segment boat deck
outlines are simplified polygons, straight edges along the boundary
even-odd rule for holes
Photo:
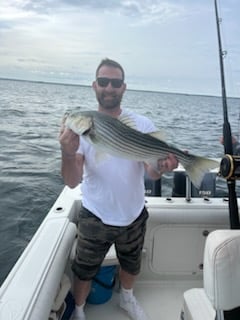
[[[181,311],[183,303],[183,292],[194,287],[202,287],[202,281],[194,280],[196,281],[157,281],[151,282],[149,281],[137,282],[135,288],[135,295],[149,317],[149,320],[180,320]],[[119,293],[117,288],[115,288],[111,300],[101,305],[93,305],[87,304],[85,309],[86,311],[86,316],[88,320],[104,319],[105,320],[125,320],[129,319],[128,315],[118,306]]]

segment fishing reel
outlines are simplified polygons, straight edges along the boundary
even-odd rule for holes
[[[220,172],[219,172],[222,177],[228,180],[230,179],[233,180],[239,180],[240,178],[240,156],[225,154],[220,163]]]

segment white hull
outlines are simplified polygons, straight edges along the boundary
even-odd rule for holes
[[[183,198],[146,197],[146,205],[150,214],[143,253],[142,270],[136,285],[135,293],[151,320],[163,319],[174,320],[179,319],[183,303],[183,292],[190,288],[203,286],[202,280],[203,276],[203,254],[206,237],[212,230],[229,228],[228,202],[221,198],[212,198],[208,199],[196,198],[187,201]],[[65,187],[46,217],[35,235],[14,267],[0,289],[0,319],[9,320],[43,320],[48,318],[61,279],[64,272],[71,276],[70,261],[69,257],[76,234],[75,222],[81,199],[80,188],[71,189]],[[87,320],[93,320],[102,319],[107,320],[130,319],[118,306],[118,285],[115,285],[112,299],[105,304],[99,305],[86,305]]]

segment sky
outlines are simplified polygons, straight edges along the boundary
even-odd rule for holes
[[[211,95],[221,96],[221,88],[216,21],[213,0],[64,0],[0,0],[0,77],[7,78],[86,85],[90,85],[94,79],[96,67],[102,59],[107,57],[115,60],[122,64],[126,74],[126,82],[129,89]],[[226,91],[228,96],[240,97],[240,21],[239,17],[240,7],[240,0],[218,0],[218,8],[221,21],[221,34],[223,51],[227,51],[224,61]]]

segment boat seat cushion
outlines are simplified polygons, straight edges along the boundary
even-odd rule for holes
[[[239,292],[240,284],[240,230],[217,230],[209,234],[206,242],[204,254],[204,289],[211,303],[216,310],[230,310],[240,306],[240,296]]]
[[[183,311],[184,311],[184,320],[198,320],[202,319],[207,320],[215,320],[216,312],[218,310],[231,310],[240,306],[240,296],[239,292],[240,284],[240,230],[217,230],[210,233],[206,241],[204,253],[204,267],[203,272],[204,286],[203,290],[198,288],[189,290],[184,293]]]

